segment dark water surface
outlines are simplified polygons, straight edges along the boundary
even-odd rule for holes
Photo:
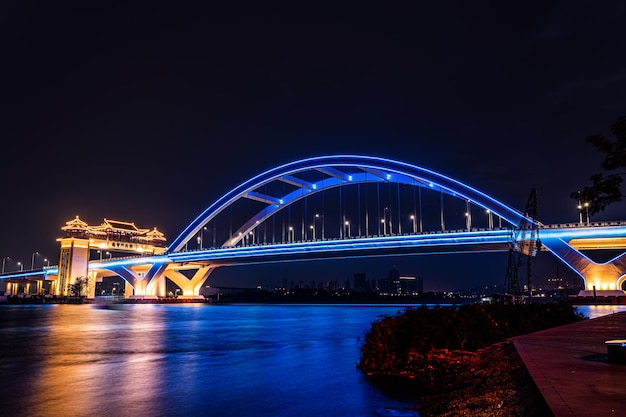
[[[378,409],[403,406],[366,382],[356,368],[359,357],[359,344],[372,322],[383,316],[404,310],[403,306],[362,305],[214,305],[194,304],[167,305],[145,304],[125,305],[119,310],[98,309],[90,305],[60,305],[0,305],[0,415],[4,417],[23,416],[134,416],[376,416]]]
[[[60,305],[0,305],[0,415],[4,417],[23,416],[51,417],[118,416],[377,416],[379,411],[387,407],[401,409],[404,404],[385,395],[365,381],[357,369],[360,342],[374,320],[404,310],[404,306],[362,305],[215,305],[193,304],[167,305],[146,304],[124,305],[118,310],[99,309],[89,305]],[[624,310],[624,306],[581,306],[580,311],[589,318]]]

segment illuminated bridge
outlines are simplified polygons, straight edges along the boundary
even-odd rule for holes
[[[183,297],[200,297],[200,290],[211,273],[218,267],[263,263],[378,256],[470,252],[507,251],[532,257],[539,251],[549,251],[582,277],[586,290],[615,295],[626,295],[621,289],[626,277],[626,253],[605,263],[596,263],[580,251],[596,249],[626,249],[626,222],[590,223],[588,218],[575,224],[545,225],[537,220],[529,207],[523,212],[510,207],[480,191],[445,175],[403,162],[368,156],[338,155],[304,159],[273,168],[246,181],[217,200],[201,213],[165,248],[136,245],[126,251],[135,255],[119,258],[92,259],[91,253],[96,246],[89,236],[71,236],[61,240],[60,265],[37,270],[1,274],[2,279],[34,278],[54,281],[55,294],[67,294],[67,286],[80,277],[90,277],[89,296],[95,296],[95,283],[104,277],[116,275],[126,280],[125,296],[151,298],[165,295],[166,280],[170,280],[182,290]]]

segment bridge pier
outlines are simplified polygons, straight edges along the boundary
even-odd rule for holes
[[[128,298],[133,295],[133,292],[134,290],[132,286],[129,282],[125,281],[123,282],[125,283],[124,290],[124,297],[127,298]]]
[[[88,284],[86,290],[86,296],[89,298],[95,298],[96,294],[96,284],[98,281],[102,281],[102,277],[98,275],[95,271],[90,271],[89,274]]]
[[[216,269],[216,266],[210,265],[203,266],[198,266],[192,267],[197,269],[194,273],[191,279],[175,269],[166,269],[163,275],[169,279],[182,289],[182,297],[187,298],[194,298],[192,299],[205,298],[200,295],[200,290],[210,274]],[[193,269],[189,267],[186,269]]]
[[[149,293],[158,297],[166,297],[166,277],[161,274],[151,280],[147,287]]]
[[[540,230],[542,244],[574,271],[583,279],[584,289],[579,292],[580,297],[606,296],[611,297],[616,296],[621,297],[626,296],[626,292],[621,289],[622,285],[626,279],[626,253],[604,263],[596,263],[582,253],[578,249],[598,249],[585,243],[585,239],[575,238],[564,239],[559,233],[548,229]],[[589,234],[595,230],[586,230]],[[595,238],[594,243],[601,239]],[[613,245],[616,245],[615,241],[611,241]],[[620,249],[621,246],[613,246]]]

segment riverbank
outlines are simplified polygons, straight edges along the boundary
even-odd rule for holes
[[[405,409],[419,412],[422,417],[456,417],[460,416],[475,417],[553,417],[552,413],[511,342],[507,341],[490,347],[480,352],[454,352],[442,350],[433,354],[432,360],[436,375],[432,375],[430,383],[439,385],[437,390],[428,395],[416,394],[425,390],[422,382],[415,381],[414,376],[406,376],[370,374],[365,377],[387,395],[404,400],[414,400],[416,404]]]
[[[267,304],[271,305],[294,304],[314,304],[377,305],[393,305],[418,307],[422,306],[433,307],[457,307],[463,305],[477,303],[481,300],[465,299],[457,299],[446,297],[392,297],[386,296],[342,297],[318,295],[305,297],[300,296],[242,297],[225,296],[220,298],[204,297],[185,298],[181,297],[145,297],[129,298],[106,296],[93,298],[44,295],[27,295],[21,294],[9,296],[0,295],[0,304],[87,304],[116,302],[114,303],[138,304],[202,303],[207,304]],[[622,308],[626,303],[604,303],[591,300],[587,302],[567,300],[563,302],[578,307],[591,306],[608,308],[613,307]],[[542,300],[537,303],[553,303],[548,300]]]
[[[415,407],[423,417],[450,416],[552,416],[551,411],[542,397],[509,338],[511,337],[582,320],[573,307],[565,304],[493,305],[462,306],[457,309],[415,309],[374,322],[361,348],[361,357],[358,366],[369,381],[383,390],[390,390],[414,401]]]

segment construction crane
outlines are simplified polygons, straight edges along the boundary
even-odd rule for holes
[[[532,301],[532,275],[533,259],[541,248],[541,242],[539,238],[538,224],[537,191],[533,187],[528,198],[524,213],[525,217],[515,229],[512,242],[510,243],[508,263],[505,278],[505,290],[516,299],[522,296],[522,292],[519,281],[520,271],[524,265],[526,267],[527,277],[528,303]]]

